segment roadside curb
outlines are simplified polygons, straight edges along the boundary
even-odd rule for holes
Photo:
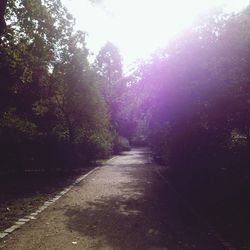
[[[111,161],[119,157],[120,156],[115,156],[113,157],[109,159],[108,159],[104,165],[107,164]]]
[[[1,232],[0,233],[0,240],[4,238],[15,231],[16,230],[20,228],[24,225],[32,220],[36,220],[37,219],[36,216],[38,215],[51,205],[53,204],[64,195],[71,190],[74,186],[78,184],[91,174],[99,169],[100,169],[100,167],[96,167],[87,173],[79,177],[69,186],[65,188],[53,198],[47,201],[45,201],[43,205],[38,208],[35,212],[33,212],[29,215],[25,216],[25,217],[20,219],[17,221],[10,227]],[[111,160],[116,157],[114,157],[109,160]]]

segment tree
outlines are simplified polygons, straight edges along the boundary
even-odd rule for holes
[[[117,125],[118,115],[120,111],[120,107],[121,97],[123,93],[126,86],[126,82],[124,81],[122,69],[122,59],[117,48],[112,43],[108,42],[107,44],[102,47],[97,57],[97,66],[99,74],[101,77],[102,86],[101,87],[110,112],[111,116],[112,123],[115,129],[118,129]]]
[[[0,102],[0,131],[1,169],[19,171],[32,166],[39,168],[51,168],[67,166],[73,166],[95,158],[108,155],[111,151],[111,141],[109,127],[109,118],[106,108],[106,104],[97,83],[99,81],[97,73],[88,61],[88,52],[85,42],[85,34],[81,32],[73,32],[74,19],[62,5],[60,1],[44,0],[27,0],[18,2],[13,0],[9,0],[6,11],[7,31],[2,38],[0,46],[1,61],[0,66],[1,97]]]
[[[165,48],[153,56],[149,62],[143,64],[136,73],[137,81],[134,88],[139,99],[138,113],[144,113],[147,120],[147,132],[153,151],[173,166],[197,166],[211,163],[214,166],[218,166],[218,162],[229,162],[237,147],[231,133],[236,130],[247,138],[249,134],[249,90],[248,86],[249,72],[246,66],[249,62],[249,39],[247,38],[249,22],[249,12],[246,11],[237,15],[228,16],[217,12],[213,13],[177,38]],[[242,155],[242,159],[246,159],[246,147],[236,154]],[[229,163],[235,162],[236,158]]]
[[[0,36],[2,36],[3,35],[6,28],[6,25],[4,17],[6,8],[7,6],[7,1],[9,0],[1,0],[0,3]]]

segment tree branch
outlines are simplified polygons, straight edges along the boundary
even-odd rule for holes
[[[7,0],[0,0],[0,36],[3,35],[6,29],[6,25],[4,17],[7,5]]]

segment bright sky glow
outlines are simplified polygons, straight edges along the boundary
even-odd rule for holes
[[[89,49],[95,53],[98,53],[99,49],[107,41],[113,42],[119,49],[121,54],[124,59],[125,68],[137,59],[145,58],[156,49],[164,45],[175,35],[183,29],[189,26],[201,12],[214,7],[222,5],[228,12],[237,12],[244,8],[249,4],[249,0],[158,0],[103,0],[101,4],[94,5],[88,0],[62,0],[63,3],[73,15],[76,19],[76,28],[88,32],[88,38],[87,43]]]

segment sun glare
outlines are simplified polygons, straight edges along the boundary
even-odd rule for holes
[[[63,2],[72,14],[75,16],[77,29],[80,29],[88,33],[88,46],[95,54],[106,41],[111,41],[119,48],[124,60],[125,67],[135,60],[146,57],[154,50],[166,44],[172,37],[183,29],[189,26],[199,14],[207,10],[221,5],[227,11],[232,12],[237,12],[244,8],[249,4],[249,0],[191,0],[187,1],[181,0],[125,0],[106,0],[98,1],[100,4],[93,4],[88,0],[63,0]]]

